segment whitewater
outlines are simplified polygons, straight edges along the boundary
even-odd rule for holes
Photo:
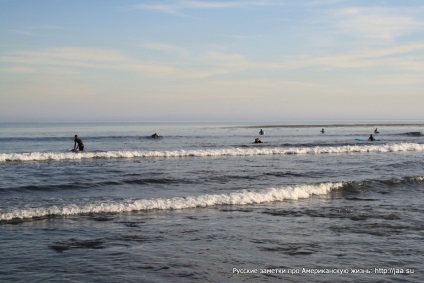
[[[218,205],[243,205],[288,200],[296,200],[302,198],[307,198],[313,195],[325,194],[335,189],[342,187],[342,183],[330,184],[308,185],[279,188],[271,188],[260,191],[251,191],[245,190],[228,194],[220,194],[180,197],[168,199],[151,199],[127,200],[108,202],[103,202],[80,205],[81,204],[68,204],[61,207],[57,206],[25,209],[14,209],[13,211],[0,214],[0,221],[46,217],[96,213],[116,213],[136,211],[161,210],[171,210],[200,207],[206,207]]]
[[[234,148],[211,150],[185,150],[163,151],[118,151],[96,152],[41,152],[0,154],[0,162],[13,161],[34,161],[57,160],[71,160],[100,158],[135,158],[140,157],[144,158],[165,157],[208,157],[231,156],[275,155],[296,154],[330,154],[375,152],[380,153],[394,152],[413,151],[424,151],[424,144],[408,143],[399,143],[397,144],[369,145],[324,146],[306,147],[278,148]]]

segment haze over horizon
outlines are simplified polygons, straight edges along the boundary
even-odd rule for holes
[[[31,1],[27,0],[0,0],[0,122],[19,121],[269,121],[296,120],[422,120],[424,100],[424,2],[418,1],[312,0],[308,1],[260,0],[243,1],[183,0],[64,1],[58,0]]]

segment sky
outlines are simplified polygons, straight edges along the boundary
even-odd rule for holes
[[[293,0],[89,0],[0,0],[0,122],[29,121],[274,121],[299,120],[423,120],[424,92],[424,1],[314,0],[297,1]]]

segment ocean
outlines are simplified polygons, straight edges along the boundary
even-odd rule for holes
[[[0,123],[0,282],[421,282],[424,275],[424,207],[424,121],[299,121],[267,123],[87,122],[29,123]],[[72,152],[76,133],[85,144],[84,152]],[[375,135],[376,141],[367,141],[370,134]],[[161,137],[155,139],[150,136],[155,133]],[[258,137],[263,143],[253,143]]]

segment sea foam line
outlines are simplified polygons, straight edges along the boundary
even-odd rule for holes
[[[197,196],[177,197],[165,199],[160,198],[154,199],[143,199],[88,203],[89,204],[68,204],[61,206],[56,205],[47,207],[16,209],[0,213],[0,221],[8,221],[16,219],[26,219],[56,216],[63,216],[99,213],[119,213],[135,211],[166,210],[178,210],[187,208],[208,207],[219,205],[241,205],[256,204],[287,200],[294,200],[311,197],[313,195],[323,195],[328,193],[333,190],[343,187],[344,183],[322,183],[320,184],[312,184],[293,186],[289,186],[252,191],[244,190],[226,194],[209,194]]]
[[[58,160],[74,160],[100,158],[130,158],[141,157],[145,158],[162,157],[208,157],[231,156],[277,155],[292,154],[329,154],[352,153],[381,152],[379,153],[391,152],[414,151],[424,151],[424,144],[410,143],[397,143],[399,144],[369,145],[325,146],[308,147],[276,148],[235,148],[208,150],[185,150],[163,151],[118,151],[96,152],[83,152],[79,153],[67,152],[43,152],[21,153],[0,153],[0,162],[13,161],[35,161]]]

